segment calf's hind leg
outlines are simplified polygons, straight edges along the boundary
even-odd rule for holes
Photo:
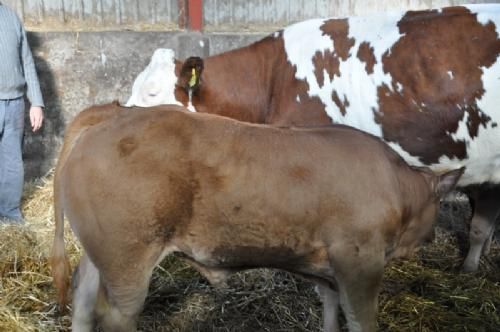
[[[145,276],[141,282],[119,281],[112,284],[105,284],[99,271],[85,253],[81,259],[78,267],[75,272],[73,281],[74,287],[72,325],[72,330],[76,332],[92,332],[97,319],[99,320],[102,327],[105,332],[129,332],[136,331],[136,323],[137,317],[141,310],[147,293],[149,282],[149,277]]]
[[[137,319],[141,311],[148,291],[149,279],[141,284],[131,285],[121,285],[118,283],[111,285],[104,284],[103,291],[99,293],[97,308],[97,313],[99,317],[99,322],[104,332],[135,332],[137,328]]]
[[[112,266],[108,271],[117,272],[108,274],[101,270],[101,286],[96,307],[99,322],[104,332],[134,332],[137,328],[137,320],[139,315],[142,310],[148,291],[150,281],[155,264],[149,264],[148,262],[159,260],[160,255],[148,256],[157,258],[151,260],[144,256],[139,255],[141,263],[127,260],[121,262],[121,264]]]
[[[99,273],[97,269],[85,253],[80,260],[79,264],[74,273],[72,281],[73,287],[72,325],[72,331],[79,332],[87,332],[92,331],[95,323],[95,308],[99,286]]]

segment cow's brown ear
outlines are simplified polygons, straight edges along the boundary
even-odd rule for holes
[[[198,89],[204,65],[203,63],[203,59],[199,57],[188,57],[183,64],[178,78],[177,85],[183,88],[187,91],[194,91]]]
[[[464,172],[466,167],[461,167],[461,168],[450,171],[447,172],[438,176],[438,182],[435,188],[435,192],[439,197],[443,197],[452,191],[455,187],[458,181]]]

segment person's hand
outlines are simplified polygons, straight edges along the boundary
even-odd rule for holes
[[[30,120],[33,133],[34,132],[41,128],[43,121],[43,111],[42,107],[38,106],[31,106],[30,111]]]

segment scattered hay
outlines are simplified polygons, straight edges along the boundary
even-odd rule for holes
[[[140,320],[140,331],[319,331],[321,326],[321,305],[312,284],[282,271],[261,269],[239,273],[232,277],[226,289],[214,289],[203,278],[187,265],[174,257],[168,257],[154,273],[144,311]],[[383,288],[380,298],[379,319],[379,331],[500,331],[500,246],[495,243],[489,257],[481,261],[481,272],[474,274],[459,274],[458,270],[463,258],[463,241],[467,229],[457,236],[450,236],[446,222],[441,222],[435,241],[420,251],[411,259],[392,263],[386,269]],[[52,181],[50,176],[27,186],[23,209],[27,222],[26,226],[0,226],[0,331],[69,331],[70,315],[58,316],[55,291],[52,287],[48,262],[48,257],[53,237],[52,202]],[[69,229],[66,235],[66,245],[73,267],[80,256],[80,248]],[[456,223],[463,219],[466,210],[455,209],[444,219]]]
[[[52,181],[51,177],[26,185],[23,203],[23,212],[27,223],[23,226],[0,226],[0,331],[58,331],[69,330],[70,321],[69,317],[57,317],[55,298],[55,291],[52,285],[48,260],[53,237]],[[79,248],[72,234],[68,231],[66,237],[66,247],[71,258],[72,263],[75,264],[79,255]]]

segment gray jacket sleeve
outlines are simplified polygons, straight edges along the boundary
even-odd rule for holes
[[[27,86],[27,96],[32,106],[39,106],[44,107],[44,104],[38,79],[34,62],[33,58],[27,39],[26,32],[23,26],[21,24],[21,59],[25,78]]]

